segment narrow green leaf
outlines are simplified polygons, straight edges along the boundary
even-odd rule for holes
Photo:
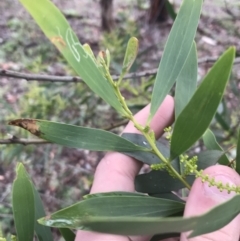
[[[139,219],[143,217],[163,217],[171,215],[178,212],[183,211],[184,207],[183,203],[170,200],[163,199],[147,196],[137,195],[139,196],[126,195],[118,196],[114,195],[112,196],[103,196],[87,199],[75,204],[71,206],[39,220],[41,224],[54,227],[59,227],[78,228],[84,220],[94,218],[104,217],[106,219],[113,217],[126,218],[132,217],[136,217]]]
[[[183,67],[178,77],[176,82],[175,97],[174,99],[175,103],[175,119],[176,119],[187,104],[193,95],[196,89],[197,85],[197,73],[198,69],[197,54],[196,43],[194,42],[192,46],[191,50]]]
[[[51,1],[47,0],[43,0],[39,1],[35,0],[19,0],[22,4],[32,16],[45,34],[58,49],[64,57],[77,73],[92,90],[102,98],[109,104],[122,114],[125,115],[125,111],[119,101],[116,95],[113,87],[106,79],[101,73],[92,57],[85,51],[83,47],[79,42],[77,37],[64,17],[59,10]]]
[[[240,175],[240,130],[239,128],[238,135],[237,147],[236,162],[236,170]]]
[[[34,196],[35,215],[34,219],[35,223],[34,224],[34,229],[39,241],[53,241],[53,239],[51,231],[49,227],[44,227],[46,226],[40,225],[37,221],[38,219],[46,215],[43,204],[41,198],[32,181],[30,177],[26,171],[25,170],[25,175],[28,179],[32,186],[32,188]]]
[[[66,241],[74,241],[76,236],[75,233],[71,230],[67,228],[59,228],[59,230],[61,234],[65,240]]]
[[[203,136],[203,140],[204,144],[208,150],[218,150],[224,152],[224,151],[217,141],[213,132],[209,129],[207,129]],[[230,161],[226,155],[227,154],[223,154],[221,158],[218,161],[218,163],[224,165],[228,165]]]
[[[198,165],[198,170],[203,170],[210,166],[215,165],[224,154],[224,152],[219,150],[207,150],[202,152],[196,156],[198,156],[197,167]]]
[[[92,206],[93,210],[84,208],[85,212],[83,211],[76,214],[76,210],[73,208],[75,205],[57,212],[48,217],[40,219],[39,222],[45,225],[59,227],[59,226],[85,230],[89,230],[99,232],[126,235],[152,235],[156,234],[192,231],[191,237],[215,231],[223,227],[239,214],[240,210],[240,195],[237,195],[226,202],[219,205],[202,215],[187,218],[179,217],[155,217],[156,212],[150,213],[145,213],[145,216],[138,215],[115,215],[116,210],[109,209],[108,212],[113,211],[114,215],[108,214],[107,216],[101,213],[95,214],[96,207]],[[119,212],[123,208],[122,210],[124,214],[127,212],[121,204],[121,207],[116,206]],[[126,204],[128,209],[130,205],[128,201]],[[72,212],[68,211],[72,208]],[[108,204],[112,207],[111,203]]]
[[[18,241],[32,241],[34,236],[34,220],[35,216],[34,197],[31,181],[30,183],[28,176],[23,165],[24,164],[19,163],[17,166],[16,171],[17,176],[13,183],[12,196],[12,201],[14,220],[17,235]]]
[[[230,75],[235,54],[235,48],[231,47],[224,53],[214,65],[208,73],[199,87],[187,105],[181,113],[176,121],[172,136],[170,150],[171,154],[170,156],[172,160],[184,152],[196,142],[204,133],[208,127],[215,113],[224,93],[225,88]]]
[[[184,184],[177,179],[170,176],[168,172],[166,171],[151,171],[150,173],[137,175],[135,179],[135,190],[139,192],[153,194],[165,193],[173,191],[177,191],[185,187]],[[195,179],[195,176],[187,176],[186,181],[191,185]]]
[[[40,196],[34,185],[31,180],[34,196],[35,214],[35,220],[34,226],[35,232],[37,236],[39,241],[53,241],[52,233],[51,232],[50,228],[39,224],[37,221],[40,218],[45,216],[46,215],[42,201]]]
[[[201,10],[202,4],[202,0],[183,0],[181,7],[174,23],[168,38],[160,64],[158,70],[153,91],[151,105],[150,115],[150,119],[153,117],[159,107],[166,96],[169,92],[180,73],[189,54],[195,35]]]
[[[124,76],[130,69],[136,58],[138,51],[138,39],[134,37],[131,37],[128,42],[127,46],[123,63],[122,69],[121,76]]]
[[[168,13],[173,20],[175,20],[177,16],[176,12],[175,12],[173,4],[168,1],[170,0],[166,0],[165,2]]]
[[[228,122],[223,118],[222,114],[220,114],[217,112],[215,116],[215,117],[217,121],[221,126],[224,130],[228,132],[231,131],[231,128]]]
[[[98,129],[87,128],[78,126],[70,125],[42,120],[30,119],[19,119],[8,122],[9,124],[21,127],[29,131],[33,134],[41,138],[54,143],[69,147],[86,149],[96,151],[112,151],[127,152],[140,150],[141,151],[149,151],[148,149],[137,145],[113,133]]]

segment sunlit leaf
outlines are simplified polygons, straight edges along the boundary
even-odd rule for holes
[[[151,105],[150,115],[150,119],[153,117],[159,107],[166,96],[169,92],[180,73],[189,54],[195,35],[201,10],[202,0],[183,0],[181,7],[174,23],[168,38],[160,64],[158,70],[153,90]]]
[[[143,147],[137,145],[117,135],[110,132],[98,129],[89,128],[47,121],[43,120],[29,119],[18,119],[9,122],[9,124],[21,127],[29,131],[33,134],[41,138],[54,143],[69,147],[86,149],[90,150],[99,151],[115,151],[124,152],[141,150],[142,151],[150,151]]]
[[[32,241],[34,236],[34,221],[35,217],[34,196],[32,186],[32,185],[25,170],[23,165],[20,162],[17,166],[16,171],[17,176],[13,183],[12,196],[12,201],[14,220],[18,241]]]
[[[95,62],[90,54],[88,54],[80,43],[76,35],[73,31],[61,12],[59,10],[51,1],[47,0],[36,1],[32,0],[19,0],[22,4],[32,16],[37,23],[45,34],[50,40],[58,49],[64,57],[77,73],[92,90],[123,115],[126,114],[116,95],[113,87],[106,79],[98,68]]]
[[[184,152],[196,142],[204,133],[208,127],[211,121],[214,116],[220,102],[224,93],[225,88],[230,75],[235,54],[235,48],[231,47],[221,56],[208,73],[187,105],[181,113],[176,121],[173,132],[171,142],[171,159],[173,159]]]
[[[178,77],[176,82],[175,95],[174,101],[175,103],[175,119],[176,119],[187,104],[193,95],[196,89],[197,85],[197,72],[198,70],[197,53],[195,41],[192,46],[191,50],[185,63]]]
[[[213,132],[209,129],[207,129],[203,136],[203,140],[204,144],[207,148],[209,150],[218,150],[223,152],[223,150],[222,148],[217,141]],[[227,158],[226,154],[223,154],[218,161],[218,163],[224,165],[228,165],[229,163],[228,156]]]

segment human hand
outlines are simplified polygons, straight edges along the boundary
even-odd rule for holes
[[[117,152],[112,152],[106,154],[97,167],[92,188],[90,193],[121,191],[134,192],[134,180],[142,165],[140,162],[132,158]],[[205,212],[221,202],[223,202],[235,195],[232,192],[230,195],[225,192],[222,193],[213,187],[208,187],[207,183],[203,183],[198,178],[194,183],[187,201],[184,216],[191,216],[201,214]],[[167,96],[155,115],[151,122],[151,128],[155,133],[156,138],[159,138],[162,133],[164,128],[168,126],[173,122],[174,116],[174,102],[172,97]],[[229,241],[238,241],[240,233],[240,216],[237,216],[234,220],[222,229],[215,232],[191,239],[191,241]],[[148,241],[152,237],[134,236],[130,237],[96,233],[94,232],[78,231],[75,241]],[[224,166],[217,165],[207,168],[205,172],[223,182],[233,183],[235,185],[240,185],[240,179],[238,174],[233,170]],[[146,123],[150,109],[149,105],[135,115],[135,117],[139,124],[143,125]],[[133,133],[139,133],[130,121],[124,130],[124,132]],[[187,240],[187,233],[183,233],[180,240],[183,241]],[[175,241],[179,239],[168,239],[164,241]]]

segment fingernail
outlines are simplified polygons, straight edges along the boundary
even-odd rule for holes
[[[223,200],[227,200],[231,198],[236,195],[236,193],[232,191],[229,194],[227,190],[220,191],[216,186],[209,186],[209,183],[207,182],[203,183],[206,194],[211,196],[211,198],[215,198],[219,201]],[[236,186],[236,185],[230,176],[225,175],[221,174],[217,175],[214,175],[214,179],[216,183],[220,182],[224,185],[228,183],[229,186]]]

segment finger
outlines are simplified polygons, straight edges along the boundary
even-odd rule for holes
[[[194,183],[190,192],[186,205],[185,209],[184,216],[194,216],[202,214],[206,212],[210,209],[219,204],[226,201],[235,195],[234,191],[229,194],[228,195],[227,191],[220,192],[216,187],[209,187],[208,183],[206,182],[203,183],[199,177]],[[192,241],[210,241],[208,240],[217,241],[221,240],[228,241],[239,241],[240,229],[239,230],[240,223],[240,217],[239,215],[227,225],[221,229],[217,231],[197,237],[189,239]],[[223,183],[229,183],[229,185],[240,186],[240,178],[238,174],[232,169],[228,167],[220,165],[211,166],[203,172],[213,178],[217,181],[221,181]],[[181,241],[187,240],[188,233],[181,234]]]
[[[94,178],[94,182],[92,188],[91,193],[112,191],[116,190],[121,191],[134,191],[134,178],[138,173],[142,165],[139,161],[127,156],[120,153],[113,152],[107,154],[101,161],[98,166]],[[150,123],[150,126],[155,133],[157,139],[162,133],[164,128],[172,123],[174,116],[174,102],[172,96],[167,96]],[[145,126],[150,110],[150,104],[143,109],[135,115],[135,118],[138,123]],[[131,121],[126,127],[123,132],[134,133],[140,133],[134,126]]]
[[[151,129],[155,132],[156,139],[158,139],[163,132],[163,129],[167,126],[171,125],[174,119],[174,101],[173,97],[169,96],[167,96],[164,100],[162,104],[159,108],[158,110],[151,121],[150,125]],[[148,105],[140,111],[134,116],[136,120],[140,125],[144,126],[147,122],[148,117],[150,112],[150,105]],[[140,133],[134,126],[132,122],[129,122],[123,132],[134,133]]]
[[[112,152],[107,154],[101,161],[98,166],[95,173],[93,185],[90,193],[102,192],[117,191],[125,191],[134,192],[134,178],[138,173],[142,165],[142,164],[134,159],[120,153]],[[171,96],[167,96],[151,121],[150,126],[155,133],[157,139],[161,135],[164,128],[172,123],[174,118],[174,101]],[[131,240],[135,241],[142,241],[146,240],[146,237],[131,237],[131,239],[127,237],[112,235],[101,234],[90,232],[78,231],[75,241],[79,241],[83,240],[90,241],[127,241]],[[135,115],[135,118],[138,123],[145,126],[150,110],[150,104],[143,109]],[[126,126],[123,132],[134,133],[140,133],[131,122]]]

